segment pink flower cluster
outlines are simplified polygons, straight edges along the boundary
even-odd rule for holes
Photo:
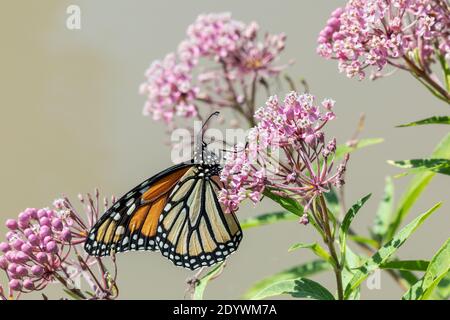
[[[12,298],[16,294],[26,293],[43,290],[52,282],[58,282],[79,298],[88,299],[76,286],[74,279],[82,275],[91,287],[92,298],[110,298],[114,296],[111,286],[115,284],[115,280],[109,279],[106,269],[101,260],[96,258],[87,256],[82,248],[89,230],[98,218],[100,208],[98,190],[93,198],[89,193],[85,199],[81,194],[79,198],[84,207],[87,218],[87,222],[80,216],[67,198],[55,200],[53,207],[40,209],[28,208],[19,214],[17,219],[8,219],[5,224],[8,229],[5,241],[0,243],[0,270],[4,271],[8,279],[9,296],[6,295],[0,285],[0,300]],[[98,265],[100,270],[104,272],[97,277],[96,272],[90,268],[94,265]],[[105,208],[108,203],[105,199]]]
[[[345,7],[336,9],[332,14],[325,28],[319,33],[317,53],[326,58],[333,58],[339,60],[339,69],[350,77],[358,76],[361,80],[366,75],[365,68],[374,67],[376,72],[380,71],[388,64],[405,69],[409,66],[398,65],[397,59],[406,57],[410,59],[414,56],[419,58],[419,68],[426,70],[435,61],[436,52],[450,61],[450,12],[448,2],[443,0],[350,0]]]
[[[52,276],[54,272],[60,269],[67,255],[72,237],[68,219],[60,215],[57,211],[50,209],[39,209],[29,208],[19,214],[18,219],[10,219],[6,221],[6,227],[10,230],[6,235],[6,242],[0,242],[0,250],[4,255],[0,257],[0,268],[6,271],[9,279],[9,288],[15,291],[30,291],[43,289],[47,284],[53,280]]]
[[[168,124],[172,124],[175,116],[201,118],[198,105],[205,103],[211,108],[223,107],[242,108],[246,102],[244,98],[253,94],[247,92],[251,86],[250,82],[255,83],[263,77],[277,76],[284,67],[273,65],[285,47],[285,34],[276,35],[266,34],[263,40],[258,40],[259,26],[254,22],[247,25],[242,22],[233,20],[228,13],[200,15],[194,23],[187,28],[187,38],[180,43],[176,52],[168,54],[162,61],[154,61],[146,73],[146,80],[140,87],[140,93],[146,96],[147,100],[144,109],[144,115],[151,115],[154,120],[163,120]],[[208,60],[207,66],[200,68],[200,59]]]
[[[295,92],[290,92],[281,103],[276,96],[270,97],[265,106],[256,111],[255,117],[258,121],[256,126],[250,130],[246,145],[236,146],[235,152],[229,154],[221,174],[221,181],[225,184],[220,194],[220,199],[229,213],[237,210],[241,202],[248,198],[255,203],[259,202],[267,189],[276,194],[292,198],[304,204],[306,212],[311,203],[318,195],[329,191],[329,185],[341,186],[344,182],[343,178],[347,157],[334,174],[332,170],[336,145],[336,139],[325,142],[323,128],[327,122],[335,118],[333,111],[334,101],[329,99],[324,100],[320,106],[315,104],[315,97],[309,94],[299,94]],[[308,223],[305,216],[302,223]]]

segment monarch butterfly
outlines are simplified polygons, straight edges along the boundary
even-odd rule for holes
[[[159,251],[177,266],[194,270],[200,267],[210,266],[223,260],[237,249],[242,238],[242,232],[237,218],[233,212],[225,214],[217,196],[222,184],[219,178],[221,169],[218,157],[208,149],[202,138],[202,143],[195,149],[193,159],[173,166],[144,181],[123,196],[110,207],[92,228],[85,243],[85,250],[89,255],[104,256],[131,250],[144,250]],[[214,115],[219,113],[213,113],[205,123]]]

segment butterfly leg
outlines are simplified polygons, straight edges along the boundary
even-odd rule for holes
[[[185,293],[185,299],[188,294],[192,295],[191,296],[191,299],[193,295],[196,287],[200,281],[202,272],[207,268],[205,267],[201,267],[193,276],[186,279],[187,287]]]

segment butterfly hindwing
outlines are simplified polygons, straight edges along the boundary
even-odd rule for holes
[[[237,219],[233,213],[225,214],[219,202],[217,197],[221,184],[217,175],[220,169],[217,165],[198,165],[192,167],[186,172],[168,198],[167,203],[160,217],[160,221],[157,229],[156,240],[162,254],[169,259],[176,265],[191,269],[196,269],[202,266],[210,266],[225,259],[230,254],[236,250],[242,238],[242,232]]]
[[[169,195],[178,183],[181,177],[189,170],[192,165],[191,163],[184,163],[174,166],[146,180],[134,188],[115,203],[109,208],[91,230],[87,238],[85,245],[85,249],[89,255],[100,256],[110,255],[112,251],[117,252],[122,252],[130,250],[159,250],[156,241],[156,231],[160,215],[168,200]]]

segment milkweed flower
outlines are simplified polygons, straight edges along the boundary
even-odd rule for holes
[[[317,104],[313,95],[290,92],[282,102],[275,96],[270,97],[264,106],[256,111],[255,116],[258,122],[249,132],[246,146],[238,146],[227,157],[221,176],[224,187],[220,193],[220,199],[229,213],[236,211],[243,200],[249,199],[254,203],[259,202],[266,190],[282,196],[293,199],[303,204],[306,212],[317,197],[329,191],[332,185],[339,187],[345,183],[343,179],[348,157],[333,171],[336,146],[336,139],[326,141],[323,129],[327,123],[336,117],[333,111],[334,101],[329,99],[324,100],[321,104]],[[307,217],[302,217],[302,223],[307,224]]]
[[[140,93],[146,96],[147,100],[144,107],[144,115],[151,116],[155,120],[162,120],[172,128],[176,128],[176,119],[191,118],[196,118],[200,120],[218,109],[229,108],[252,125],[254,121],[253,117],[257,87],[263,84],[267,87],[269,78],[277,77],[286,66],[277,64],[280,55],[285,47],[286,36],[282,34],[271,34],[267,33],[261,38],[259,25],[255,21],[248,24],[233,19],[229,13],[202,14],[187,28],[186,37],[178,46],[176,51],[167,55],[163,60],[153,62],[146,73],[146,80],[140,87]],[[206,105],[208,110],[202,112]]]
[[[373,78],[380,78],[380,72],[388,65],[409,71],[429,84],[445,98],[450,100],[450,96],[436,78],[431,69],[432,64],[438,61],[450,61],[450,11],[448,2],[441,0],[350,0],[344,7],[336,9],[331,15],[325,27],[319,34],[317,51],[323,58],[339,60],[339,70],[349,77],[365,78],[367,69],[373,69]]]
[[[11,293],[26,293],[43,290],[51,283],[60,282],[73,294],[81,298],[86,298],[76,285],[75,279],[83,277],[91,283],[95,297],[103,297],[112,296],[110,287],[101,285],[107,278],[107,274],[101,274],[101,282],[93,276],[92,265],[100,264],[101,269],[105,270],[103,264],[99,259],[86,256],[82,250],[88,231],[98,218],[99,202],[99,195],[97,190],[94,197],[88,194],[87,198],[80,196],[86,216],[84,217],[78,213],[67,198],[56,200],[51,207],[39,209],[33,208],[28,208],[21,212],[16,219],[8,219],[5,224],[8,229],[4,242],[0,242],[0,268],[5,272],[9,282],[8,286]]]

